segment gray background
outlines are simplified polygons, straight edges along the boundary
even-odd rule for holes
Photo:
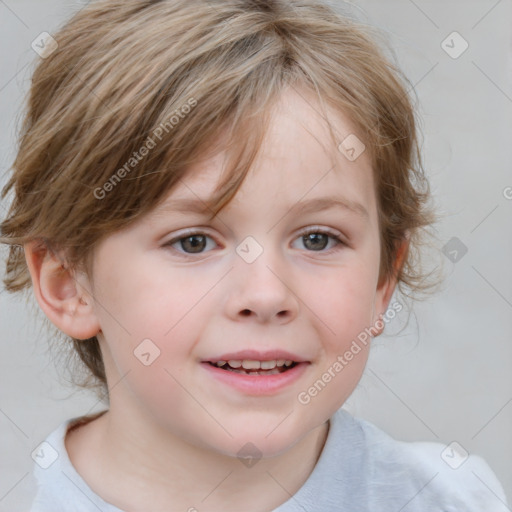
[[[439,244],[431,256],[432,265],[442,262],[446,279],[442,290],[425,302],[415,304],[406,328],[408,309],[386,327],[386,333],[375,341],[365,375],[345,407],[354,414],[371,421],[396,438],[406,441],[435,441],[447,444],[455,440],[471,453],[482,455],[497,475],[512,503],[512,334],[512,242],[511,229],[512,201],[505,192],[512,184],[511,161],[512,131],[512,72],[512,0],[435,1],[417,0],[365,0],[350,3],[360,19],[384,30],[394,46],[399,63],[417,92],[424,136],[423,153],[432,189],[444,220],[436,226]],[[58,371],[48,350],[48,337],[34,307],[2,290],[0,294],[0,511],[26,511],[34,493],[31,452],[62,420],[103,409],[89,392],[74,392]],[[61,22],[86,2],[54,0],[0,0],[0,147],[1,185],[15,155],[15,132],[24,94],[29,89],[31,64],[38,59],[30,44],[43,30],[52,33]],[[470,44],[464,53],[454,60],[444,51],[441,43],[455,30]],[[455,263],[444,256],[441,248],[454,236],[467,247],[468,252]],[[453,41],[454,50],[460,49],[460,41]],[[6,204],[0,205],[3,218]]]

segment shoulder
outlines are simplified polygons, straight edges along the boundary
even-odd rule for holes
[[[117,508],[105,502],[92,491],[77,472],[70,460],[65,444],[65,440],[68,429],[72,429],[88,422],[103,413],[90,416],[84,416],[64,421],[37,446],[33,453],[34,464],[33,472],[37,485],[37,492],[29,512],[66,512],[70,510],[77,512],[90,512],[100,510],[107,512],[122,512]]]
[[[379,494],[389,497],[395,495],[409,496],[410,500],[402,511],[417,510],[433,510],[470,512],[475,511],[498,512],[510,510],[506,505],[506,499],[503,488],[488,464],[480,456],[468,453],[459,443],[453,442],[446,444],[435,442],[408,442],[398,441],[368,421],[351,416],[344,409],[336,412],[337,424],[343,423],[346,432],[352,432],[352,438],[362,455],[366,476],[366,492],[371,495],[374,491],[376,502]]]

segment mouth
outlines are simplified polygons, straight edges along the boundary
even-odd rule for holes
[[[261,361],[257,360],[231,360],[207,361],[207,363],[216,368],[229,372],[252,376],[266,376],[284,373],[292,369],[299,363],[295,361],[282,359]]]
[[[223,353],[201,361],[202,366],[206,369],[209,376],[213,378],[212,385],[217,387],[216,381],[225,389],[226,386],[236,392],[248,396],[253,396],[267,397],[279,394],[292,386],[303,377],[308,368],[313,362],[297,354],[279,349],[261,350],[247,349],[235,352]]]

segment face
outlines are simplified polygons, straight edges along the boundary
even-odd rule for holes
[[[359,344],[359,351],[348,360],[344,356],[359,335],[387,308],[386,289],[378,287],[379,234],[372,168],[366,151],[352,162],[332,144],[326,123],[320,118],[315,98],[287,90],[278,105],[260,156],[233,200],[211,221],[208,215],[190,211],[179,201],[207,201],[221,177],[224,154],[193,167],[185,180],[167,196],[166,201],[138,223],[107,238],[96,250],[93,269],[94,310],[101,328],[100,338],[111,392],[109,409],[127,422],[152,429],[203,448],[234,456],[249,441],[267,457],[283,452],[329,418],[341,406],[357,385],[367,360],[369,345]],[[354,131],[346,119],[331,111],[331,121],[341,141]],[[232,361],[228,370],[221,361]]]

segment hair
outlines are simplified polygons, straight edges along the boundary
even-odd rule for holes
[[[419,262],[428,227],[436,220],[421,159],[414,108],[407,91],[409,81],[384,53],[380,32],[319,0],[99,0],[77,12],[53,35],[58,47],[39,62],[34,70],[12,175],[2,191],[2,199],[13,189],[14,195],[8,214],[1,224],[1,242],[10,245],[4,280],[7,291],[16,292],[30,288],[31,281],[22,246],[35,240],[54,254],[64,250],[69,271],[81,269],[91,276],[93,251],[104,238],[136,221],[162,202],[198,159],[225,148],[229,157],[224,181],[218,185],[214,199],[204,207],[214,216],[234,197],[258,153],[268,126],[271,109],[287,86],[314,92],[324,113],[327,104],[349,118],[370,155],[375,181],[380,233],[380,279],[395,275],[399,291],[425,292],[433,287]],[[81,340],[67,337],[89,377],[77,386],[108,388],[98,338]],[[406,236],[410,244],[402,268],[394,269],[397,249]],[[134,152],[150,147],[141,159],[134,159]],[[341,143],[328,125],[335,144]]]

